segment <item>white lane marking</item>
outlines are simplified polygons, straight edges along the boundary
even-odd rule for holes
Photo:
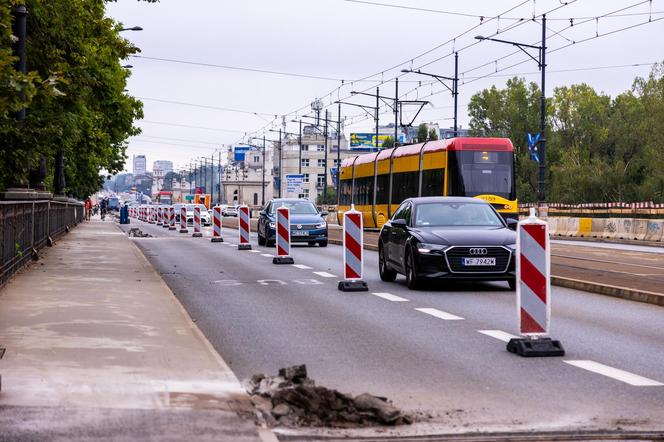
[[[260,253],[260,251],[258,250],[253,250],[253,249],[249,251],[252,253]]]
[[[415,310],[419,311],[426,314],[445,320],[462,320],[465,318],[460,317],[444,311],[432,308],[415,308]]]
[[[315,271],[311,273],[313,273],[319,276],[329,278],[333,278],[336,276],[327,272],[321,271]]]
[[[479,333],[495,338],[504,342],[508,342],[513,338],[518,338],[518,336],[513,335],[509,333],[499,330],[478,330]]]
[[[274,257],[273,255],[269,254],[262,253],[261,256],[265,257],[269,257],[270,258]]]
[[[663,383],[650,379],[622,370],[615,368],[590,360],[564,360],[565,363],[596,373],[618,380],[633,386],[664,386],[664,383]]]
[[[311,267],[301,264],[295,264],[292,266],[301,269],[307,270],[312,269]]]
[[[385,299],[389,301],[398,302],[406,302],[410,300],[388,293],[372,293],[372,295]]]
[[[236,244],[230,243],[226,243],[227,246],[234,247],[236,246]]]

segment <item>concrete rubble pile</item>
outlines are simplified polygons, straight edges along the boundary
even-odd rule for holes
[[[259,420],[271,426],[279,426],[294,427],[298,426],[321,427],[325,426],[347,428],[383,425],[400,425],[412,423],[412,418],[395,407],[385,398],[374,396],[366,393],[353,397],[322,386],[316,386],[314,380],[307,377],[307,370],[305,364],[279,369],[278,376],[255,375],[250,379],[244,381],[244,385],[247,390],[256,409]]]
[[[152,237],[152,235],[151,234],[142,232],[139,228],[131,228],[126,234],[130,237],[142,237],[140,238],[147,237]]]

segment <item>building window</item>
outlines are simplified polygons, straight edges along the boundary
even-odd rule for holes
[[[309,150],[309,146],[305,144],[301,145],[301,150],[303,151],[307,151]]]
[[[334,165],[336,168],[339,164],[339,160],[335,159],[334,160]]]
[[[304,173],[303,176],[303,182],[305,183],[309,183],[309,173]]]
[[[324,145],[316,145],[317,149],[316,150],[320,152],[324,152],[325,148],[324,149]]]
[[[326,178],[325,174],[318,174],[317,177],[317,185],[320,186],[324,186],[325,184]]]
[[[302,193],[298,195],[298,198],[304,198],[308,199],[309,197],[309,190],[310,189],[307,188],[303,189]]]
[[[253,162],[257,163],[258,162],[260,161],[260,157],[258,156],[254,156],[253,158]]]
[[[301,166],[304,167],[309,167],[309,159],[307,158],[302,158],[301,161]]]
[[[258,193],[254,193],[253,196],[253,204],[254,206],[258,205]]]
[[[323,159],[318,159],[317,162],[317,166],[320,167],[325,167],[325,160]]]

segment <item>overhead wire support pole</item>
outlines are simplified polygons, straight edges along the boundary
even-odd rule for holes
[[[376,149],[378,149],[379,145],[379,101],[380,97],[379,93],[379,89],[377,86],[376,91],[376,97],[375,118],[376,137],[375,141]]]
[[[299,158],[298,167],[298,174],[302,174],[302,121],[300,118],[299,123],[299,139],[298,137],[299,145],[299,151],[298,160]]]
[[[265,136],[263,136],[262,157],[262,191],[261,202],[261,206],[265,206],[265,159],[266,153],[265,140]]]
[[[282,196],[282,155],[283,151],[282,144],[282,131],[280,127],[279,132],[279,149],[278,170],[278,179],[279,183],[278,192],[278,197],[281,198]]]
[[[454,137],[458,137],[458,84],[459,80],[458,75],[458,52],[455,52],[455,65],[454,88],[454,134],[453,132]]]
[[[327,182],[328,170],[328,163],[327,165],[328,157],[328,111],[326,108],[325,113],[324,138],[324,177],[323,196],[322,201],[325,201],[327,196],[328,180]]]
[[[393,147],[397,147],[398,143],[397,144],[398,130],[398,96],[399,98],[398,91],[398,78],[399,77],[395,78],[395,87],[394,112],[394,132]]]
[[[341,104],[342,103],[338,102],[338,109],[337,132],[337,165],[336,163],[337,178],[335,188],[338,197],[339,190],[340,174],[340,170],[341,162],[340,158],[341,142]]]

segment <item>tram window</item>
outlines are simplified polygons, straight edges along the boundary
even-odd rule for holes
[[[351,193],[352,179],[340,180],[340,186],[339,205],[351,205]]]
[[[417,171],[409,172],[393,173],[392,200],[392,204],[397,204],[409,197],[418,197],[419,174],[418,170]]]
[[[431,169],[429,170],[424,170],[422,173],[422,191],[421,196],[444,196],[444,169]]]
[[[389,200],[389,174],[385,174],[381,175],[377,175],[376,201],[376,204],[388,204]]]
[[[373,196],[373,176],[368,176],[370,177],[355,178],[355,189],[354,196],[353,200],[355,205],[368,205],[372,204]]]

